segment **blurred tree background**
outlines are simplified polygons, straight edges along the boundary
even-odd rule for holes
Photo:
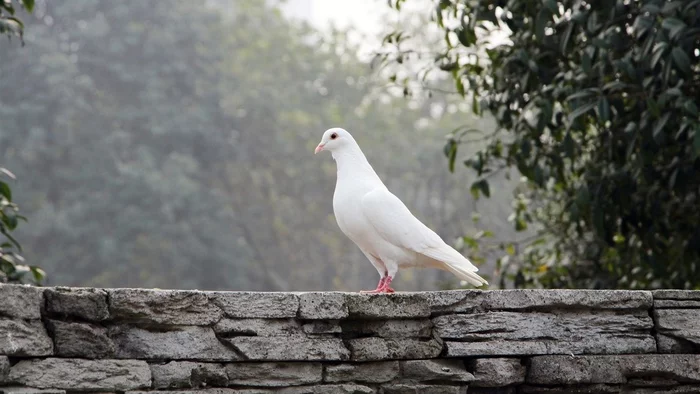
[[[302,22],[289,20],[274,3],[251,0],[193,2],[83,0],[54,2],[37,0],[32,13],[19,16],[25,24],[24,47],[12,40],[0,41],[0,158],[18,176],[12,190],[29,222],[14,232],[22,242],[26,260],[47,270],[49,285],[116,286],[249,290],[356,290],[374,285],[376,272],[356,248],[338,229],[331,211],[336,168],[329,156],[313,156],[313,150],[325,128],[341,126],[351,130],[386,183],[418,216],[450,242],[460,241],[463,234],[478,235],[479,225],[493,230],[493,243],[516,235],[506,221],[512,194],[506,191],[479,205],[462,191],[476,176],[469,173],[450,174],[442,153],[445,132],[467,123],[480,130],[496,127],[492,119],[468,115],[461,99],[442,96],[410,101],[384,90],[385,80],[371,73],[368,63],[360,58],[346,31],[321,32]],[[398,286],[403,290],[456,286],[449,274],[428,270],[401,273]],[[513,183],[501,178],[500,190],[511,190]],[[466,158],[482,145],[459,151]],[[483,258],[485,272],[490,271],[488,258]]]
[[[525,243],[508,243],[497,265],[497,274],[519,286],[617,288],[700,288],[700,116],[697,108],[700,97],[700,0],[645,0],[501,0],[495,1],[437,0],[428,8],[424,2],[390,0],[388,4],[402,16],[420,15],[432,23],[420,25],[422,34],[416,35],[402,23],[387,36],[375,62],[401,71],[388,77],[409,96],[444,91],[444,83],[434,83],[434,75],[448,75],[454,81],[450,89],[469,103],[474,113],[493,115],[498,126],[482,132],[488,145],[463,163],[481,177],[470,186],[474,193],[490,194],[492,176],[514,167],[522,177],[511,217],[515,230],[535,232]],[[472,147],[471,123],[453,134],[445,149],[451,168],[459,159],[454,153]],[[439,36],[439,40],[426,46],[425,35]]]

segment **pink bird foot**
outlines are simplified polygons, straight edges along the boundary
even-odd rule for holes
[[[377,288],[373,290],[364,290],[360,291],[360,294],[376,294],[381,293],[384,291],[384,287],[385,279],[387,278],[380,278],[380,279],[377,285]]]

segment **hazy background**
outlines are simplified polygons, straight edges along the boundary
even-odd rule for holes
[[[71,1],[38,1],[33,14],[22,16],[26,26],[25,47],[2,38],[0,52],[8,55],[0,73],[0,158],[19,177],[13,191],[30,223],[17,229],[27,262],[46,269],[49,285],[113,286],[245,290],[356,290],[375,287],[377,272],[338,228],[331,209],[336,167],[329,154],[313,155],[313,150],[325,129],[340,125],[353,133],[380,176],[417,216],[453,245],[460,236],[486,228],[495,232],[495,241],[513,238],[509,217],[513,181],[492,180],[492,198],[475,202],[467,190],[475,176],[462,166],[451,175],[442,150],[448,132],[461,125],[487,130],[494,128],[490,118],[475,119],[460,98],[437,94],[430,98],[408,99],[386,87],[386,75],[377,75],[369,66],[370,55],[395,21],[383,0],[290,0],[279,9],[279,2],[250,0],[206,1],[75,0]],[[400,290],[434,289],[456,283],[448,274],[432,270],[400,272],[395,287]],[[459,150],[466,158],[480,146],[476,145]],[[477,210],[482,215],[478,227],[472,219]],[[492,261],[482,267],[487,276],[492,270]]]

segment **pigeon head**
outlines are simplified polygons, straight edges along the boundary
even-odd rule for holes
[[[350,133],[341,128],[332,128],[325,131],[320,142],[316,148],[314,153],[316,154],[322,151],[338,152],[340,151],[357,145]]]

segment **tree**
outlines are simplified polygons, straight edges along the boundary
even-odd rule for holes
[[[487,111],[495,116],[499,128],[491,135],[489,145],[464,163],[482,177],[472,185],[472,191],[488,191],[487,177],[503,168],[515,167],[527,179],[516,201],[512,218],[517,231],[535,227],[541,235],[515,253],[513,248],[507,258],[519,260],[515,269],[506,273],[520,286],[634,288],[667,287],[700,289],[700,119],[697,106],[700,93],[700,0],[671,1],[653,0],[629,1],[529,0],[471,1],[439,0],[431,11],[434,24],[443,34],[443,45],[431,55],[429,71],[440,70],[452,76],[456,90],[471,103],[475,112]],[[409,38],[397,31],[386,37],[387,47],[393,49],[380,54],[380,60],[390,63],[425,60]],[[464,133],[454,134],[445,150],[452,162]],[[389,5],[398,11],[409,2],[394,0]],[[411,80],[406,81],[406,92],[412,92]]]

